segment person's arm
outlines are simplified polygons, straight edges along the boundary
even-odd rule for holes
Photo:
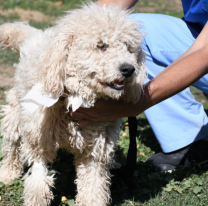
[[[153,79],[146,86],[149,92],[149,101],[151,106],[156,104],[170,97],[184,89],[189,86],[208,72],[208,22],[202,31],[188,51],[186,52],[174,62],[170,65]]]
[[[137,2],[139,0],[99,0],[94,3],[102,5],[108,5],[112,4],[117,5],[121,5],[123,9],[129,9],[134,6]]]
[[[95,103],[95,107],[87,109],[79,108],[75,113],[71,112],[70,114],[73,118],[78,119],[78,122],[82,128],[83,127],[94,122],[102,121],[106,121],[112,119],[130,116],[136,116],[152,106],[170,97],[184,89],[199,79],[208,72],[208,22],[198,37],[188,51],[186,52],[158,75],[150,81],[144,86],[144,91],[142,95],[140,100],[135,104],[126,103],[122,101],[108,100],[100,100]]]

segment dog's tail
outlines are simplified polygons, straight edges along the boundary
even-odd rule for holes
[[[0,26],[0,47],[2,47],[12,49],[18,52],[19,52],[20,47],[21,45],[27,37],[31,35],[38,30],[33,27],[31,27],[28,23],[24,22],[16,22],[14,23],[6,23]]]

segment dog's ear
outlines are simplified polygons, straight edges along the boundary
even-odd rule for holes
[[[26,23],[24,22],[17,22],[15,23],[7,23],[0,26],[0,47],[3,47],[15,50],[15,51],[19,52],[19,48],[26,38],[28,36],[37,31],[39,31]]]
[[[66,64],[72,37],[69,34],[60,32],[56,36],[56,33],[54,37],[48,45],[44,52],[43,56],[43,60],[39,71],[39,78],[43,84],[44,86],[44,90],[46,93],[50,93],[57,97],[61,95],[64,91],[65,69]]]

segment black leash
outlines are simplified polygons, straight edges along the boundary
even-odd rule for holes
[[[131,190],[135,189],[134,181],[133,180],[133,176],[136,168],[137,158],[137,145],[136,141],[137,131],[137,121],[136,117],[128,117],[129,129],[129,140],[130,138],[129,146],[126,163],[127,168],[125,169],[127,170],[126,175],[126,183],[128,187],[129,190]]]
[[[129,147],[126,161],[126,165],[118,169],[112,169],[110,173],[117,177],[122,179],[124,181],[128,188],[130,192],[136,189],[136,185],[135,185],[133,176],[136,168],[137,156],[137,145],[136,141],[137,131],[137,122],[136,117],[128,117],[129,129],[129,137],[130,139],[129,143]]]

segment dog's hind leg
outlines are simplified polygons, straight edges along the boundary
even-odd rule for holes
[[[42,161],[38,162],[35,161],[32,166],[30,170],[31,174],[27,177],[26,177],[24,185],[24,206],[46,206],[50,205],[51,201],[53,198],[53,194],[51,190],[50,189],[54,184],[54,179],[52,174],[52,176],[48,176],[48,172],[47,168],[46,163]]]
[[[76,157],[76,160],[75,165],[76,163],[77,177],[76,181],[77,187],[77,191],[78,193],[76,197],[76,205],[79,206],[104,206],[109,205],[110,199],[110,192],[109,188],[110,184],[109,165],[102,162],[96,161],[94,159],[89,153],[84,153],[79,156]]]
[[[0,176],[0,181],[4,182],[6,184],[15,179],[20,177],[22,173],[23,169],[23,166],[20,160],[20,153],[19,149],[20,145],[20,139],[19,118],[19,111],[18,105],[16,106],[12,106],[8,105],[6,106],[2,106],[2,110],[4,117],[1,121],[1,135],[3,136],[3,140],[2,147],[1,149],[4,156],[2,162],[1,161]]]

